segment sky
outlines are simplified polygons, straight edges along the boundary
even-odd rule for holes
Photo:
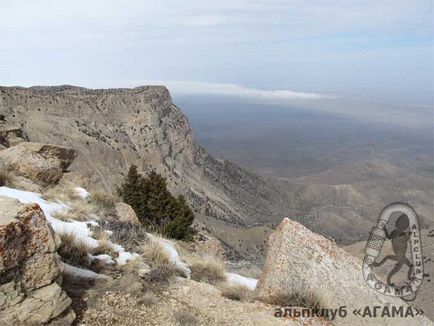
[[[413,107],[433,105],[434,52],[433,45],[434,13],[432,0],[377,0],[373,1],[353,0],[286,0],[218,0],[162,0],[158,1],[138,0],[76,0],[72,1],[50,0],[0,0],[0,85],[49,85],[70,84],[94,88],[104,87],[128,87],[151,83],[166,84],[173,93],[238,94],[249,97],[310,99],[342,97],[387,103],[408,105]]]

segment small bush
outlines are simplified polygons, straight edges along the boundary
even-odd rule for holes
[[[184,310],[179,310],[174,313],[175,321],[176,321],[176,325],[183,326],[194,326],[199,324],[199,323],[194,312],[188,310],[182,309]]]
[[[152,228],[156,231],[168,237],[180,240],[192,240],[196,232],[192,227],[194,219],[194,215],[183,196],[175,197],[171,194],[167,188],[166,179],[154,171],[150,172],[148,176],[144,177],[138,173],[136,166],[132,165],[122,185],[116,188],[121,199],[132,207],[141,223],[148,228]]]
[[[225,284],[220,287],[220,289],[222,292],[222,296],[232,300],[240,301],[245,302],[250,302],[253,297],[253,293],[250,289],[245,286],[241,285],[235,285]]]
[[[199,257],[191,259],[190,260],[191,279],[201,282],[206,282],[212,284],[216,284],[220,282],[224,282],[226,279],[224,266],[223,262],[215,257],[208,256],[206,257]]]
[[[91,261],[89,257],[89,253],[91,250],[85,243],[77,239],[73,233],[64,233],[59,235],[62,243],[58,250],[58,252],[61,257],[63,262],[78,267],[89,268],[91,264]]]

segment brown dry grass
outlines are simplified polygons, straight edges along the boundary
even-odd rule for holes
[[[97,239],[106,239],[109,237],[106,231],[110,230],[112,233],[110,236],[110,240],[114,243],[120,244],[122,246],[128,251],[135,252],[139,252],[144,244],[147,240],[147,229],[141,225],[136,225],[125,223],[120,222],[115,220],[107,221],[101,220],[103,221],[99,221],[99,227],[91,227],[93,233],[93,237]]]
[[[82,200],[75,188],[77,187],[72,184],[73,183],[63,183],[50,188],[45,189],[43,194],[42,197],[46,200],[50,201],[54,201],[58,200],[63,202],[78,201],[76,200],[82,201]]]
[[[244,302],[251,302],[254,296],[253,293],[254,292],[245,286],[241,285],[233,285],[225,283],[224,283],[219,286],[219,288],[222,292],[222,296],[227,298],[233,300]]]
[[[58,252],[61,257],[63,262],[75,266],[85,268],[89,268],[91,264],[91,261],[89,257],[91,250],[83,241],[77,239],[73,233],[63,233],[59,234],[62,243],[60,247],[59,246]]]
[[[57,170],[52,169],[54,170],[47,169],[39,173],[38,172],[37,179],[44,183],[47,187],[55,185],[58,182],[62,175],[62,172]]]
[[[208,255],[210,256],[195,257],[191,257],[186,261],[189,263],[189,267],[191,271],[191,278],[196,281],[205,282],[212,284],[217,284],[226,280],[224,262],[218,258],[214,256]]]
[[[95,248],[91,250],[91,254],[94,255],[108,254],[109,255],[113,258],[117,258],[119,256],[118,252],[114,250],[112,246],[110,245],[109,241],[104,239],[100,239],[99,241],[98,239],[98,246]]]
[[[90,197],[90,201],[93,203],[102,210],[109,212],[112,212],[115,208],[116,203],[119,201],[116,197],[108,193],[101,191],[92,191]]]
[[[199,324],[199,323],[196,316],[196,312],[185,309],[184,309],[174,312],[175,322],[176,320],[176,325],[183,326],[194,326]]]
[[[73,220],[80,221],[85,221],[94,220],[96,217],[91,215],[97,215],[98,211],[94,206],[86,202],[80,201],[76,201],[69,204],[69,208],[65,210],[56,212],[52,215],[56,218],[65,221]]]
[[[152,267],[158,267],[164,265],[171,264],[170,258],[164,249],[158,241],[153,239],[148,239],[142,246],[141,251],[141,255],[146,263],[147,263]]]
[[[314,291],[308,290],[302,290],[300,291],[296,291],[289,293],[278,293],[266,300],[268,303],[280,306],[281,307],[301,307],[313,309],[319,309],[323,307],[323,301]]]
[[[170,278],[178,274],[177,268],[168,255],[160,243],[155,239],[149,239],[142,245],[141,252],[141,256],[146,263],[151,267],[151,272],[143,279],[149,283],[168,283],[170,280]]]
[[[13,186],[13,176],[4,168],[0,168],[0,186]]]

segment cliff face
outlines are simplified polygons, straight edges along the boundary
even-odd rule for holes
[[[4,114],[9,125],[21,126],[26,137],[31,141],[58,144],[74,148],[78,151],[78,157],[70,169],[94,173],[95,179],[107,189],[112,189],[133,162],[144,172],[154,169],[167,177],[169,188],[176,194],[185,194],[197,212],[202,215],[240,225],[252,225],[261,222],[272,221],[275,216],[281,217],[291,212],[290,206],[294,207],[281,192],[270,183],[252,173],[229,162],[218,160],[212,157],[194,141],[188,121],[179,108],[174,105],[167,89],[161,86],[146,86],[129,89],[92,90],[70,86],[21,88],[15,87],[0,87],[0,114]]]

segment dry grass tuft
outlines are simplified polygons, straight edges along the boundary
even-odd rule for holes
[[[158,267],[164,265],[171,264],[170,258],[164,249],[159,242],[153,239],[148,239],[144,244],[141,249],[141,255],[146,263],[147,263],[152,267]]]
[[[66,221],[70,220],[83,221],[87,221],[95,219],[95,216],[91,215],[96,215],[97,211],[94,206],[88,203],[84,202],[71,202],[69,208],[65,210],[56,212],[54,213],[54,217],[61,220]]]
[[[271,304],[277,305],[281,307],[301,307],[313,309],[319,309],[323,307],[321,298],[312,291],[308,290],[301,291],[295,291],[291,293],[279,293],[273,296],[266,301]]]
[[[169,282],[170,278],[178,274],[178,271],[175,265],[171,262],[170,258],[164,249],[158,241],[154,239],[148,239],[144,244],[141,249],[141,255],[144,261],[152,268],[151,272],[143,279],[149,283],[165,283]]]
[[[54,187],[45,189],[43,195],[44,200],[53,201],[59,200],[63,202],[78,201],[83,202],[82,198],[79,195],[79,194],[75,188],[77,188],[71,183],[61,183],[63,184],[59,184]]]
[[[51,170],[49,169],[41,171],[37,176],[37,179],[44,183],[46,187],[55,185],[58,182],[62,175],[62,172],[54,169]]]
[[[96,228],[92,228],[95,238],[100,239],[104,238],[107,239],[107,230],[109,230],[113,233],[110,236],[111,241],[115,243],[119,244],[124,247],[128,251],[137,252],[141,251],[142,247],[147,240],[147,229],[141,225],[136,225],[124,223],[117,221],[100,221],[100,226]]]
[[[224,264],[222,260],[213,256],[206,256],[202,257],[191,257],[187,260],[190,266],[191,274],[191,278],[196,281],[205,282],[212,284],[216,284],[220,282],[224,282],[226,280]]]
[[[59,235],[62,243],[58,250],[58,252],[62,259],[62,261],[71,265],[84,268],[89,268],[91,264],[91,261],[89,257],[89,253],[91,250],[84,242],[77,239],[73,233],[64,233]]]
[[[119,255],[119,253],[113,249],[112,245],[110,244],[108,240],[100,239],[102,240],[98,240],[98,246],[95,248],[91,250],[91,254],[94,255],[108,254],[109,255],[113,258],[117,258]]]
[[[248,302],[252,301],[253,297],[253,291],[246,287],[247,286],[239,285],[233,285],[225,283],[219,286],[219,287],[222,293],[222,296],[227,298],[233,300],[244,302]]]
[[[5,169],[4,168],[0,168],[0,186],[9,186],[13,185],[13,178],[11,174]]]
[[[196,317],[196,313],[195,312],[184,309],[175,312],[174,315],[176,323],[176,325],[183,326],[194,326],[199,324],[199,323]]]
[[[101,209],[109,211],[113,211],[115,208],[116,202],[118,202],[118,199],[114,196],[108,193],[100,191],[93,191],[90,196],[90,200]]]

